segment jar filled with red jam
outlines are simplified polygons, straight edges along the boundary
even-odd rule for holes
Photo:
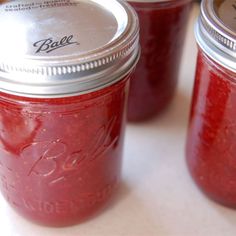
[[[192,106],[187,143],[187,160],[188,166],[193,178],[201,190],[212,199],[227,206],[236,208],[236,108],[236,17],[236,2],[232,0],[203,0],[201,8],[201,14],[195,28],[195,33],[199,48]]]
[[[21,0],[8,2],[0,5],[0,27],[1,31],[0,48],[0,186],[3,196],[16,211],[27,218],[38,223],[51,226],[63,226],[78,223],[92,216],[104,207],[117,187],[120,179],[127,99],[129,87],[130,74],[139,58],[138,36],[139,32],[138,19],[134,11],[124,2],[115,0],[103,1],[99,0],[53,1],[37,0],[33,1]]]
[[[170,103],[175,91],[179,72],[182,51],[184,44],[185,34],[191,7],[191,0],[127,0],[134,8],[138,14],[140,22],[140,31],[141,57],[136,68],[135,72],[132,76],[131,84],[128,107],[128,121],[140,121],[149,119],[161,113]]]

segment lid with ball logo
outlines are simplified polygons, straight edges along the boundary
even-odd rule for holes
[[[0,91],[13,94],[31,97],[56,97],[69,96],[86,93],[92,91],[108,86],[126,76],[133,68],[138,60],[139,54],[138,40],[139,32],[138,18],[135,13],[129,5],[123,1],[115,0],[50,0],[46,1],[42,0],[20,0],[16,1],[6,1],[0,4],[0,27],[1,31],[0,44]]]

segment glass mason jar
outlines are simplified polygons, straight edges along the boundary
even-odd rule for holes
[[[201,13],[195,29],[196,38],[198,43],[199,49],[191,114],[187,142],[187,160],[188,166],[193,178],[200,188],[211,198],[225,205],[232,207],[236,207],[236,128],[235,113],[236,99],[236,42],[235,1],[227,0],[203,0],[201,8]]]
[[[134,11],[123,1],[109,0],[109,4],[100,0],[92,0],[62,1],[55,3],[48,1],[36,0],[32,3],[26,0],[10,2],[0,5],[0,26],[2,34],[7,37],[0,37],[0,107],[0,186],[2,194],[14,209],[25,217],[38,223],[53,226],[63,226],[76,223],[86,219],[102,208],[117,187],[120,179],[124,131],[130,74],[139,58],[138,36],[139,30],[138,19]]]
[[[132,76],[128,107],[128,121],[139,121],[148,119],[162,112],[169,104],[174,94],[177,82],[185,36],[189,15],[191,8],[191,0],[127,0],[134,8],[139,16],[140,24],[140,33],[141,57],[136,68],[135,72]]]

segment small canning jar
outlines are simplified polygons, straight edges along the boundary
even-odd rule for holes
[[[128,121],[140,121],[148,119],[161,113],[169,104],[174,94],[177,82],[185,36],[189,15],[191,8],[191,0],[127,0],[134,8],[139,16],[140,24],[140,33],[141,57],[137,65],[135,72],[132,76],[128,107]]]
[[[0,186],[3,196],[17,212],[29,219],[38,223],[53,226],[63,226],[77,223],[88,218],[104,206],[118,185],[120,178],[126,111],[126,104],[128,96],[130,74],[137,62],[139,55],[139,48],[138,44],[139,32],[138,18],[132,8],[124,2],[114,0],[104,1],[100,0],[52,1],[35,0],[32,4],[26,0],[12,1],[0,5],[0,23],[1,35],[5,36],[0,38],[0,145]]]
[[[236,104],[236,22],[235,18],[236,14],[236,5],[235,1],[229,0],[203,0],[201,7],[201,14],[196,25],[195,33],[199,48],[196,72],[194,91],[187,142],[187,160],[188,166],[193,178],[202,191],[206,193],[209,197],[225,205],[236,208],[236,112],[235,108]]]

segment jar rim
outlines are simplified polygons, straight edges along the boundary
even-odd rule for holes
[[[201,4],[201,12],[196,24],[195,29],[195,36],[198,44],[208,56],[215,60],[220,64],[230,70],[236,73],[236,30],[235,32],[226,24],[220,18],[217,13],[217,9],[220,7],[219,3],[223,3],[223,0],[203,0]]]

